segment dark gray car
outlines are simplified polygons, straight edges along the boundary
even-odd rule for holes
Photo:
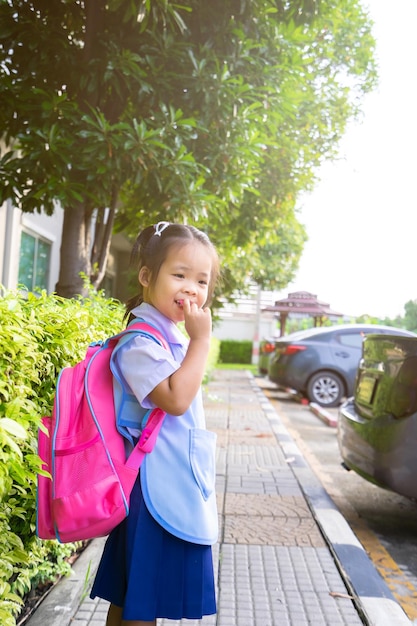
[[[362,358],[358,369],[354,397],[347,400],[340,409],[338,423],[338,444],[345,465],[373,483],[408,497],[417,498],[417,457],[416,453],[417,437],[417,338],[380,335],[370,335],[364,341]]]
[[[353,395],[356,373],[362,352],[362,344],[364,337],[371,333],[396,334],[404,336],[417,337],[417,335],[402,329],[386,326],[367,324],[346,324],[329,327],[315,328],[290,334],[275,341],[275,350],[269,361],[268,378],[280,387],[292,389],[307,397],[309,401],[325,407],[338,406],[344,397]]]

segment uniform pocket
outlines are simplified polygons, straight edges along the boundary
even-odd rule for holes
[[[190,462],[195,481],[196,481],[205,500],[207,500],[213,492],[215,488],[215,466],[216,444],[217,435],[213,432],[198,428],[190,430]]]

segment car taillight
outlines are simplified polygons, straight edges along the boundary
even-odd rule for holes
[[[275,344],[273,343],[266,343],[263,347],[263,351],[266,353],[270,353],[274,351],[275,347]]]
[[[286,347],[284,352],[283,353],[283,354],[288,355],[292,355],[305,350],[307,346],[299,345],[296,344],[292,345],[291,344]]]

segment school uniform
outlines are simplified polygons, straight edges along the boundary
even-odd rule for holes
[[[166,415],[153,450],[143,461],[131,498],[129,515],[108,537],[91,593],[92,598],[99,596],[118,606],[123,606],[123,619],[151,621],[158,617],[178,620],[182,618],[197,619],[216,612],[212,555],[211,546],[217,541],[218,525],[215,490],[215,434],[206,430],[201,390],[182,416]],[[128,450],[133,445],[145,423],[148,411],[154,407],[149,397],[152,390],[179,368],[187,350],[187,340],[175,324],[150,305],[143,303],[131,313],[157,328],[168,341],[170,352],[149,336],[128,337],[116,353],[112,365],[115,383],[115,399],[118,429],[124,435]]]

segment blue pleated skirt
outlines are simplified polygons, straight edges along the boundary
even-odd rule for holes
[[[162,528],[151,516],[144,502],[138,477],[131,495],[129,516],[111,532],[106,542],[101,560],[91,592],[91,598],[98,596],[123,609],[123,620],[151,621],[159,617],[177,620],[184,618],[199,619],[204,615],[214,614],[216,610],[212,554],[211,547],[190,543],[175,537]]]

